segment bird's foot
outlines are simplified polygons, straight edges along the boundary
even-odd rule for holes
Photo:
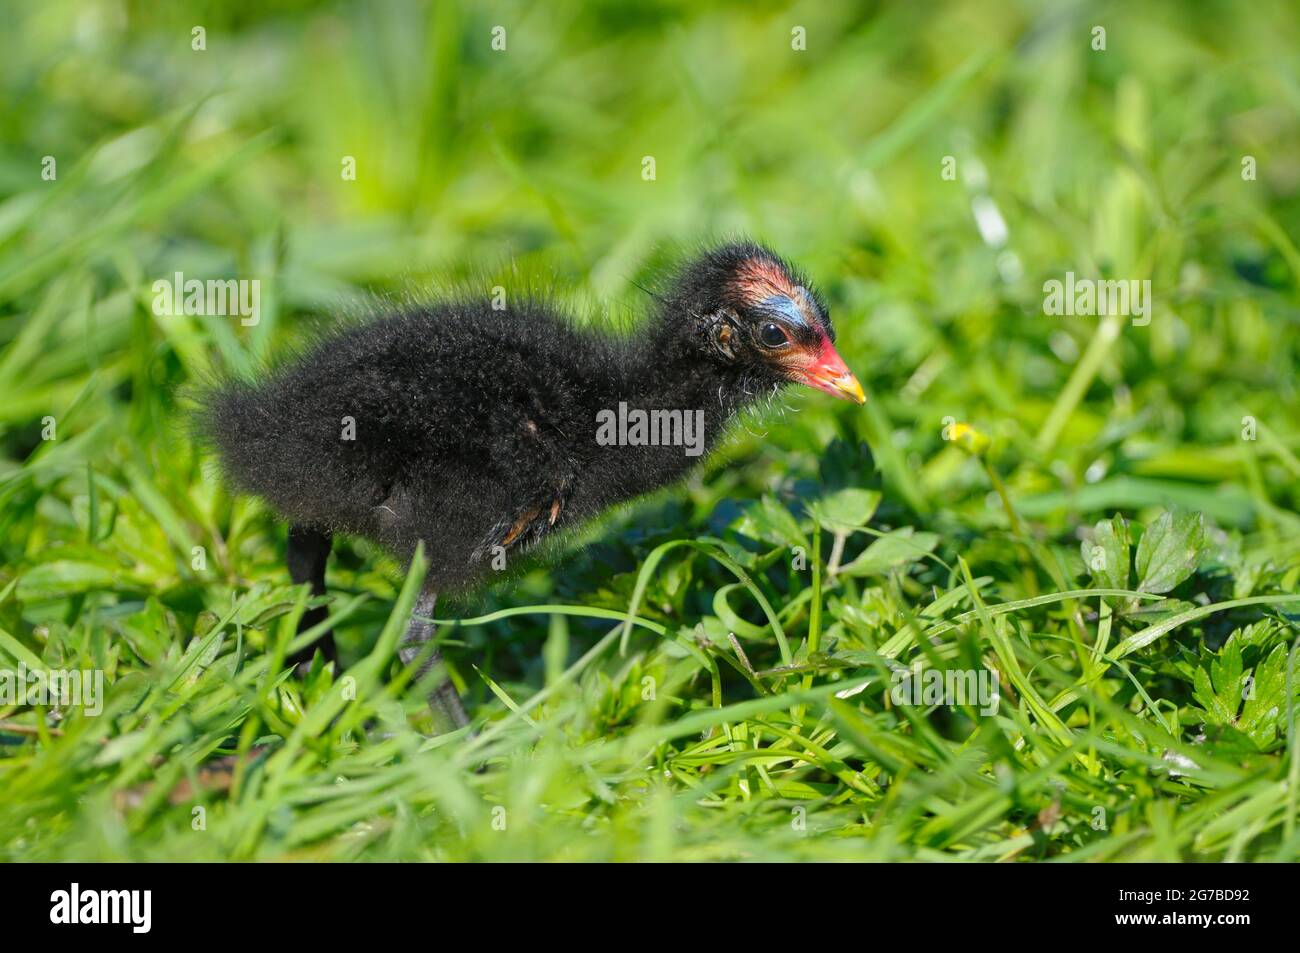
[[[440,734],[466,727],[471,721],[443,663],[441,653],[436,650],[428,656],[415,674],[416,682],[435,669],[440,669],[441,681],[430,691],[427,701]],[[399,645],[398,656],[403,665],[409,665],[418,659],[426,643],[433,637],[434,623],[425,620],[432,616],[436,603],[437,593],[425,593],[420,596],[414,609],[406,631]]]

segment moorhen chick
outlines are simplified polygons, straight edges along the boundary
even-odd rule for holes
[[[748,241],[715,247],[683,265],[658,296],[651,318],[630,337],[577,329],[556,306],[529,297],[505,305],[467,297],[393,311],[327,335],[260,381],[226,380],[201,395],[198,428],[233,488],[261,497],[289,521],[288,562],[292,579],[324,594],[325,566],[334,532],[365,536],[406,560],[422,540],[430,563],[424,586],[398,655],[408,665],[432,635],[431,617],[438,592],[466,590],[551,534],[683,477],[718,440],[739,410],[795,381],[862,404],[864,392],[833,346],[834,332],[825,304],[807,280],[769,249]],[[431,707],[456,726],[467,724],[466,711],[446,678],[429,698]],[[334,655],[332,637],[320,642],[326,657]],[[325,616],[318,608],[304,626]],[[424,671],[441,661],[434,652]]]

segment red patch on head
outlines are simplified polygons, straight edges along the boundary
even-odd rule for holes
[[[731,286],[735,292],[749,302],[758,302],[773,296],[783,296],[797,302],[800,296],[797,289],[786,272],[777,264],[767,259],[754,257],[746,259],[740,263],[736,270]]]
[[[817,342],[809,346],[797,346],[790,349],[788,355],[781,361],[787,365],[800,368],[831,363],[839,359],[838,353],[830,339],[821,328],[816,328]]]

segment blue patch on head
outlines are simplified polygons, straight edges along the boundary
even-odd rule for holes
[[[809,327],[806,315],[791,298],[783,295],[772,295],[761,301],[760,307],[778,314],[792,324],[801,327]]]

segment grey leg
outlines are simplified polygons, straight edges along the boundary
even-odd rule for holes
[[[469,725],[470,720],[453,684],[444,671],[442,679],[428,697],[428,704],[440,731],[452,731]],[[398,656],[402,663],[409,666],[420,654],[425,644],[433,637],[434,628],[432,624],[413,617],[410,621],[399,647]],[[426,591],[421,593],[412,616],[432,617],[438,594]],[[425,661],[415,675],[417,681],[424,678],[433,669],[442,667],[441,653],[435,650]]]
[[[312,595],[324,595],[326,591],[325,580],[326,565],[332,546],[332,534],[299,525],[291,525],[288,532],[287,561],[292,581],[297,584],[310,583]],[[316,648],[319,647],[326,661],[334,662],[336,673],[339,667],[337,650],[332,631],[327,631],[315,644],[294,654],[285,661],[304,672],[309,668]],[[297,632],[302,633],[328,617],[328,610],[322,606],[306,610],[299,623]]]

